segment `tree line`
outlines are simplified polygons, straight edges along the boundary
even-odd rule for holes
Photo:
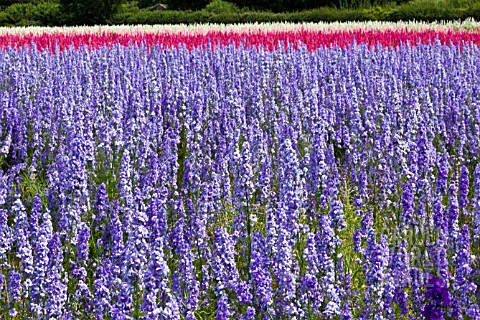
[[[298,11],[318,8],[323,7],[333,7],[337,8],[346,6],[350,6],[354,7],[356,3],[360,3],[359,1],[351,0],[226,0],[229,2],[234,4],[239,8],[246,8],[250,10],[281,12],[285,12]],[[170,9],[181,10],[199,10],[204,8],[212,0],[164,0],[163,3],[168,4]],[[399,4],[407,2],[409,0],[372,0],[370,3],[374,5],[382,5],[388,3],[392,3]],[[140,8],[145,8],[159,3],[159,0],[139,0],[138,4]]]
[[[480,2],[476,0],[461,0],[470,4],[461,6],[455,5],[459,0],[447,0],[440,5],[436,0],[284,0],[111,0],[0,0],[0,26],[16,26],[39,25],[47,26],[62,25],[136,24],[191,23],[237,23],[257,21],[263,22],[284,21],[296,22],[307,21],[322,21],[381,20],[387,21],[410,20],[428,21],[443,20],[460,20],[470,17],[478,17],[480,9]],[[163,11],[155,10],[159,4],[166,4],[169,10]]]

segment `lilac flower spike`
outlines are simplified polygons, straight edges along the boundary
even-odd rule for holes
[[[426,319],[431,320],[443,319],[444,312],[443,310],[451,305],[450,295],[448,289],[445,284],[442,280],[438,279],[433,275],[429,275],[427,280],[425,297],[427,302],[423,309],[423,315]]]
[[[459,204],[461,208],[465,208],[466,207],[468,203],[469,183],[469,172],[467,167],[462,165],[461,170],[459,185]]]

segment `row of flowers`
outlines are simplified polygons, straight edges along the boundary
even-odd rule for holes
[[[290,44],[296,49],[299,43],[304,44],[310,50],[315,50],[322,47],[337,47],[344,48],[355,43],[372,45],[393,46],[427,44],[439,41],[443,44],[461,45],[465,43],[480,44],[480,29],[478,23],[471,21],[460,23],[438,24],[410,23],[355,23],[315,24],[262,24],[240,25],[200,25],[191,27],[183,26],[136,26],[53,28],[21,28],[0,30],[0,48],[21,48],[25,46],[33,46],[39,50],[48,50],[52,51],[83,47],[95,48],[120,44],[124,46],[135,44],[137,45],[171,47],[185,46],[189,49],[221,46],[231,44],[242,45],[248,47],[262,47],[270,50]]]
[[[439,23],[430,23],[418,21],[398,22],[371,21],[369,22],[337,22],[299,23],[287,23],[283,22],[263,23],[227,24],[201,24],[187,25],[183,24],[169,25],[127,25],[105,26],[50,27],[0,27],[0,34],[28,34],[61,33],[73,34],[86,33],[133,33],[137,32],[152,33],[173,33],[196,34],[203,34],[214,31],[227,31],[241,33],[248,32],[271,31],[296,31],[300,30],[321,31],[333,31],[359,29],[366,30],[401,30],[405,29],[416,30],[434,30],[438,31],[457,30],[479,30],[480,24],[473,19],[469,19],[464,21],[450,21]]]

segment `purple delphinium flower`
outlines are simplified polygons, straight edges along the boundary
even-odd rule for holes
[[[401,219],[402,223],[404,226],[408,225],[411,221],[413,217],[414,211],[414,200],[412,184],[413,183],[409,182],[405,184],[404,184],[402,188],[402,207],[403,209],[401,215]]]
[[[441,280],[445,282],[448,287],[450,275],[449,270],[449,263],[447,255],[446,244],[447,243],[446,238],[442,230],[440,230],[437,241],[434,246],[432,246],[430,254],[431,254],[433,260],[433,264],[437,274],[439,275]]]
[[[298,221],[299,211],[302,205],[303,184],[296,151],[293,146],[291,139],[287,135],[282,142],[279,150],[281,161],[279,168],[279,182],[280,186],[279,195],[279,200],[277,218],[277,222],[281,228],[286,230],[289,237],[289,245],[293,244],[291,240],[298,233],[299,229]],[[287,127],[286,131],[291,128]]]
[[[361,220],[361,229],[362,233],[366,236],[367,235],[369,230],[373,227],[373,210],[367,210]]]
[[[330,216],[333,224],[336,230],[340,231],[346,227],[347,225],[344,218],[343,204],[341,202],[337,197],[337,195],[338,191],[336,189],[333,193],[333,196],[330,202],[330,209],[331,207]]]
[[[358,188],[360,193],[360,197],[365,200],[368,196],[368,178],[367,174],[365,170],[362,170],[359,175],[358,178]]]
[[[217,283],[215,290],[217,296],[220,300],[225,299],[227,293],[230,291],[236,292],[239,279],[239,275],[235,261],[235,251],[234,244],[231,238],[232,238],[224,228],[217,228],[215,233],[214,240],[213,262],[212,264],[214,277]],[[223,302],[228,305],[229,303],[228,299]]]
[[[368,318],[383,319],[384,305],[382,297],[384,293],[384,287],[381,285],[385,278],[385,268],[388,263],[388,255],[386,260],[385,257],[385,249],[382,245],[377,243],[375,237],[375,231],[371,228],[368,232],[367,242],[367,246],[365,251],[364,266],[366,274],[366,283],[367,287],[365,291],[364,302],[364,308],[362,312],[362,316]]]
[[[323,298],[320,287],[317,277],[319,274],[318,264],[319,265],[318,257],[315,240],[315,236],[312,232],[307,234],[306,246],[304,251],[303,256],[306,262],[306,270],[305,274],[302,278],[302,290],[305,291],[305,302],[307,309],[311,309],[315,314],[319,315],[319,312]]]
[[[342,302],[341,309],[341,313],[340,318],[343,320],[348,320],[353,318],[351,303],[353,297],[352,288],[352,276],[345,267],[345,262],[343,257],[337,257],[337,264],[336,271],[338,275],[338,282],[340,287],[339,290],[339,297]]]
[[[363,238],[363,234],[362,230],[360,230],[356,229],[352,237],[353,243],[353,248],[354,252],[363,254],[362,242]]]
[[[248,141],[244,141],[241,147],[241,152],[240,147],[235,150],[234,157],[237,163],[236,165],[238,168],[235,173],[234,190],[233,196],[238,211],[242,211],[244,207],[248,207],[250,198],[253,194],[255,187],[253,182],[254,174],[252,168],[252,156],[250,150],[250,145]]]
[[[29,226],[28,219],[26,214],[25,209],[20,199],[16,199],[13,205],[12,210],[15,215],[14,219],[15,227],[15,235],[16,245],[17,251],[16,256],[21,259],[22,263],[22,271],[24,279],[25,279],[23,284],[25,287],[25,291],[28,292],[31,285],[32,278],[33,272],[33,262],[32,248],[30,242]]]
[[[395,311],[393,303],[394,302],[395,294],[395,284],[393,278],[389,273],[385,278],[385,282],[383,286],[384,298],[384,308],[385,318],[388,319],[394,319],[395,317]]]
[[[269,269],[270,260],[266,241],[260,232],[255,232],[252,237],[250,268],[250,273],[252,277],[252,286],[254,289],[254,303],[260,314],[269,314],[274,317],[271,282],[272,284],[272,278]]]
[[[246,309],[244,316],[241,318],[244,320],[255,320],[255,314],[256,316],[255,308],[254,308],[250,306]]]
[[[124,234],[122,228],[122,226],[119,215],[119,210],[117,201],[114,201],[113,203],[111,215],[109,222],[108,230],[108,234],[110,237],[110,254],[112,258],[112,265],[119,265],[122,259],[122,253],[124,249]]]
[[[164,298],[164,306],[162,310],[162,317],[165,319],[181,319],[180,316],[180,311],[178,301],[175,296],[171,294],[170,290],[167,290],[167,294]]]
[[[436,199],[433,208],[433,220],[434,228],[437,230],[441,230],[445,232],[446,232],[448,227],[445,215],[445,209],[442,203],[441,198],[442,197],[436,197]]]
[[[340,306],[341,303],[337,286],[335,282],[336,277],[335,266],[332,256],[338,244],[329,215],[320,218],[319,227],[319,231],[316,236],[317,238],[318,265],[321,276],[319,283],[321,287],[323,297],[323,301],[326,305],[324,310],[322,310],[325,315],[330,317],[339,315],[341,311]]]
[[[127,303],[127,300],[137,301],[136,295],[140,293],[144,290],[144,278],[147,267],[148,249],[148,230],[146,227],[148,219],[146,213],[146,208],[137,197],[134,209],[135,214],[132,218],[130,226],[131,228],[121,256],[122,260],[120,266],[122,285],[118,301],[121,306],[117,306],[118,310],[122,310],[128,314],[127,309],[134,306],[130,303]],[[125,292],[121,290],[127,290],[131,296],[127,297]],[[131,287],[126,289],[127,285]]]
[[[88,223],[82,222],[79,227],[79,232],[77,242],[77,259],[76,263],[73,267],[73,275],[78,279],[77,288],[75,295],[76,299],[81,302],[84,310],[84,312],[90,312],[91,306],[91,295],[90,290],[86,283],[87,281],[87,272],[86,268],[88,263],[89,248],[90,230]]]
[[[296,285],[295,262],[293,258],[292,248],[289,243],[290,235],[287,230],[281,228],[278,232],[278,236],[276,246],[276,252],[273,263],[273,271],[278,287],[275,293],[275,304],[276,314],[288,317],[293,317],[298,313],[296,302]]]
[[[40,228],[39,221],[41,219],[42,215],[43,206],[41,201],[40,194],[36,194],[34,198],[30,215],[30,222],[29,224],[30,230],[32,237],[31,241],[33,249],[34,247],[35,249],[36,243],[37,235]]]
[[[163,314],[168,315],[168,319],[180,319],[179,311],[176,298],[173,296],[169,286],[169,275],[170,271],[165,258],[163,241],[165,230],[159,225],[165,223],[163,218],[158,218],[165,215],[162,212],[157,216],[151,216],[152,229],[153,228],[149,245],[150,256],[144,282],[145,286],[142,302],[142,310],[149,319],[154,319],[158,318]]]
[[[410,276],[409,272],[410,266],[409,255],[407,251],[407,244],[406,240],[402,240],[402,242],[395,249],[392,259],[391,273],[393,278],[393,282],[395,287],[395,292],[393,300],[394,302],[398,303],[402,314],[408,314],[408,302],[405,290],[409,287],[410,283]]]
[[[457,190],[458,192],[457,186],[454,178],[450,183],[448,192],[449,196],[449,200],[450,204],[449,203],[448,220],[447,218],[448,224],[448,241],[449,247],[452,251],[455,257],[456,251],[456,244],[459,231],[458,221],[459,213],[458,197]]]
[[[260,156],[259,154],[260,162],[260,167],[258,175],[258,184],[260,191],[260,193],[258,197],[260,202],[265,204],[268,203],[272,193],[271,190],[271,182],[272,178],[271,177],[272,173],[271,160],[271,156],[269,155],[268,148],[265,141],[262,141],[262,147],[260,150]]]
[[[266,247],[271,251],[272,255],[276,253],[276,244],[278,236],[278,229],[277,218],[275,213],[275,209],[273,204],[268,204],[265,209],[266,213],[266,227],[265,225],[266,233],[265,239],[266,241]]]
[[[175,253],[179,257],[178,262],[178,266],[176,270],[172,270],[172,289],[179,300],[179,304],[184,306],[182,314],[186,319],[191,320],[195,319],[194,313],[197,308],[199,299],[199,291],[200,283],[196,279],[196,275],[191,246],[189,242],[189,235],[185,223],[185,212],[183,202],[179,200],[178,209],[178,213],[179,217],[173,230],[171,235],[172,239],[171,244]]]
[[[432,164],[435,159],[435,150],[432,145],[431,141],[428,135],[429,128],[425,121],[421,121],[419,124],[419,130],[418,135],[416,141],[416,147],[418,151],[418,160],[419,174],[424,175],[430,173],[432,169]]]
[[[462,165],[459,183],[459,204],[461,208],[465,208],[466,207],[468,203],[469,183],[469,172],[467,167]],[[464,213],[465,215],[465,210]]]
[[[121,205],[120,209],[122,214],[122,224],[124,232],[129,232],[130,230],[133,217],[131,216],[133,215],[132,211],[134,207],[134,199],[132,189],[132,173],[130,153],[128,149],[125,149],[123,153],[119,175],[119,181],[118,188],[120,192],[121,201]]]
[[[422,289],[424,285],[424,275],[417,267],[413,267],[410,269],[411,287],[411,292],[409,296],[412,306],[412,310],[415,312],[421,312],[421,308],[423,304],[423,298]]]
[[[480,319],[480,308],[478,304],[471,304],[468,309],[467,311],[466,309],[466,314],[469,319]]]
[[[191,217],[190,222],[189,230],[192,234],[188,235],[192,238],[191,243],[192,250],[194,254],[195,260],[203,260],[202,267],[202,280],[200,283],[200,296],[205,296],[208,289],[211,276],[210,271],[212,260],[212,255],[210,246],[206,245],[208,241],[207,236],[207,225],[210,215],[206,206],[203,205],[199,210],[195,210],[194,203],[190,197],[186,202],[187,215]],[[203,184],[207,187],[202,190],[202,195],[205,199],[209,198],[209,192],[208,183]],[[199,202],[202,203],[201,199]]]
[[[142,300],[142,310],[149,319],[156,319],[163,313],[164,305],[164,299],[172,300],[171,292],[168,287],[168,278],[167,278],[169,270],[163,255],[163,245],[161,245],[156,247],[150,255],[150,260],[148,269],[145,274],[145,289]],[[179,319],[179,315],[177,313],[176,315],[172,315],[175,319]]]
[[[87,156],[86,152],[87,140],[79,133],[75,130],[71,130],[67,132],[68,137],[66,142],[68,151],[65,156],[68,160],[66,164],[67,166],[65,173],[65,190],[63,190],[68,196],[67,214],[66,221],[63,222],[63,226],[68,229],[67,233],[71,232],[73,244],[76,240],[77,230],[81,221],[81,219],[85,217],[87,212],[90,208],[90,201],[88,185],[88,174],[86,168]]]
[[[13,230],[8,225],[8,211],[0,208],[0,266],[8,265],[6,254],[8,252],[11,250],[11,246],[13,242]]]
[[[65,304],[67,300],[67,287],[62,278],[63,270],[63,257],[61,244],[59,234],[55,233],[50,240],[48,247],[49,249],[49,266],[47,276],[47,298],[45,303],[46,307],[46,316],[50,319],[61,318],[65,311]]]
[[[132,287],[130,283],[122,283],[119,292],[117,301],[112,305],[112,309],[110,311],[112,318],[117,319],[121,319],[130,320],[134,319],[130,315],[132,307]]]
[[[49,251],[48,244],[51,238],[53,229],[51,220],[50,213],[47,211],[43,213],[41,228],[37,232],[37,238],[34,252],[35,256],[33,279],[33,281],[30,293],[30,308],[34,314],[36,314],[40,319],[44,314],[44,301],[46,296],[47,284],[47,275],[49,272]]]
[[[8,292],[10,300],[9,304],[10,306],[9,315],[13,317],[17,314],[17,309],[16,311],[15,305],[17,301],[20,301],[22,293],[21,277],[20,273],[17,272],[13,270],[9,272],[8,277],[7,284]]]
[[[443,281],[435,276],[430,274],[427,278],[425,297],[426,304],[423,308],[422,315],[428,320],[436,320],[443,319],[444,312],[443,310],[451,305],[450,297],[448,289]]]
[[[225,293],[226,292],[221,291],[220,294],[219,298],[217,302],[216,311],[216,319],[219,320],[228,320],[233,314],[233,313],[230,308],[231,308],[229,304],[229,300]]]
[[[469,307],[475,303],[474,296],[477,288],[476,284],[472,282],[471,276],[473,271],[471,265],[470,240],[470,233],[467,225],[463,225],[457,241],[457,260],[455,277],[453,285],[453,289],[455,290],[455,294],[454,299],[456,299],[455,308],[458,302],[458,310],[453,310],[453,315],[458,318],[465,314]]]
[[[473,228],[473,239],[477,244],[480,240],[480,162],[476,167],[474,173],[474,203],[475,209],[474,207]]]
[[[105,224],[107,220],[107,215],[110,209],[110,204],[109,202],[105,183],[103,183],[98,187],[95,204],[95,209],[96,213],[94,217],[93,216],[92,230],[94,234],[98,232],[105,232],[106,227]]]
[[[2,273],[0,273],[0,299],[6,299],[6,297],[4,295],[4,290],[3,290],[5,283],[5,275]]]
[[[108,258],[103,261],[103,265],[98,266],[96,270],[95,275],[93,295],[93,304],[94,314],[97,319],[102,319],[108,312],[111,308],[110,300],[111,298],[109,286],[109,279],[111,275],[111,263]]]
[[[78,235],[77,250],[77,262],[79,265],[83,265],[88,262],[89,249],[90,229],[88,223],[82,223],[80,226],[80,230]]]

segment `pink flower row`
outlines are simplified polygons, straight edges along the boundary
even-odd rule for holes
[[[156,45],[164,47],[177,47],[184,44],[189,49],[213,45],[225,46],[229,44],[242,45],[249,47],[261,47],[270,49],[278,48],[280,42],[284,45],[291,44],[295,48],[301,43],[305,44],[310,51],[323,47],[337,46],[343,48],[355,42],[359,44],[390,46],[396,47],[405,44],[415,45],[432,43],[438,40],[443,44],[461,45],[468,42],[476,45],[480,45],[480,32],[476,31],[432,30],[412,30],[407,28],[400,30],[396,29],[380,30],[365,30],[357,29],[328,31],[314,30],[268,31],[245,32],[225,31],[211,31],[202,34],[170,33],[161,32],[155,33],[144,32],[124,33],[105,32],[99,33],[78,33],[8,34],[0,34],[0,47],[4,48],[11,47],[18,48],[34,44],[38,50],[51,50],[83,47],[96,48],[118,44],[125,46],[135,44],[145,43],[148,47]]]

